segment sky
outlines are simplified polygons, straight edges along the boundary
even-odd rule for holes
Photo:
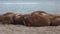
[[[30,13],[34,11],[42,10],[47,12],[50,13],[55,13],[59,14],[60,12],[60,0],[0,0],[0,14],[2,14],[8,12],[9,12],[22,13],[23,14]]]

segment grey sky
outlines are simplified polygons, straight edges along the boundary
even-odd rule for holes
[[[1,0],[0,1],[2,4],[3,2],[6,3],[12,3],[10,2],[15,3],[26,2],[56,2],[56,0]],[[60,0],[57,0],[58,1]]]

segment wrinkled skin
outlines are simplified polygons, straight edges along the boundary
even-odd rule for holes
[[[58,25],[57,21],[58,22],[60,21],[58,20],[60,17],[58,15],[50,14],[49,13],[50,22],[51,20],[50,26],[57,26]]]
[[[51,18],[51,26],[56,26],[60,25],[60,16],[53,15],[52,17],[54,18]]]
[[[16,14],[13,18],[14,24],[17,25],[15,24],[22,25],[23,25],[21,18],[22,15],[20,14]]]
[[[3,15],[4,19],[3,20],[3,24],[10,24],[14,23],[13,18],[13,16],[16,14],[12,13],[6,13],[4,14]]]
[[[29,26],[39,27],[40,26],[49,26],[50,24],[50,19],[48,19],[48,18],[41,15],[33,14],[34,15],[30,14],[32,15],[26,15],[22,16],[22,20],[24,24],[24,25]]]
[[[36,15],[40,15],[44,17],[47,17],[49,20],[50,16],[48,13],[47,13],[43,11],[35,11],[30,14],[33,15],[35,14]]]
[[[16,14],[9,12],[7,13],[6,13],[1,16],[0,17],[0,22],[2,22],[2,24],[12,24],[16,25],[17,24],[21,24],[21,18],[19,18],[23,15],[19,14]]]
[[[16,25],[20,24],[19,25],[32,26],[36,27],[43,26],[56,26],[60,25],[60,16],[51,14],[49,14],[43,11],[36,11],[34,12],[30,13],[32,14],[23,14],[25,15],[11,13],[6,13],[2,15],[0,15],[0,23],[5,24],[16,24],[14,25],[18,24]]]

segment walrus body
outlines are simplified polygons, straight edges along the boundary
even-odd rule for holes
[[[12,13],[5,13],[7,14],[3,14],[3,18],[4,16],[3,21],[2,23],[5,24],[10,24],[14,23],[13,18],[13,16],[16,14]]]
[[[43,16],[39,14],[33,14],[29,15],[24,15],[22,18],[22,22],[23,20],[24,25],[29,26],[33,26],[37,27],[42,26],[49,26],[50,24],[50,19],[45,16]]]
[[[22,15],[20,14],[15,14],[17,15],[13,16],[14,25],[17,25],[15,24],[19,25],[23,25],[21,18]]]
[[[30,26],[36,27],[43,26],[56,26],[60,25],[60,16],[54,15],[51,14],[51,15],[43,11],[36,11],[34,12],[30,13],[32,14],[23,14],[25,15],[20,14],[8,13],[4,14],[0,16],[0,22],[2,22],[2,24],[12,24],[19,25],[17,24],[21,25]]]
[[[60,25],[60,16],[52,15],[51,18],[52,16],[51,20],[51,24],[49,25],[53,26],[57,26]]]
[[[6,13],[0,16],[0,23],[5,24],[14,24],[15,25],[20,24],[21,26],[21,18],[19,17],[23,16],[21,14],[17,14],[9,12],[7,13]]]
[[[0,24],[2,24],[4,18],[1,14],[0,17]]]

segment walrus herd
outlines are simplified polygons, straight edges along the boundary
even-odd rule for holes
[[[23,15],[21,14],[17,14],[9,12],[2,15],[0,15],[0,23],[3,24],[9,24],[20,25],[31,26],[35,27],[46,26],[56,26],[60,25],[60,15],[48,14],[47,12],[43,11],[35,11],[29,14],[25,14]]]

